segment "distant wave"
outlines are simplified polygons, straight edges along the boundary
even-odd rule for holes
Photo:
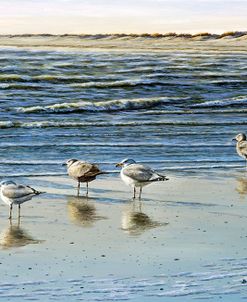
[[[51,172],[35,173],[29,172],[31,173],[25,172],[21,173],[14,173],[8,174],[4,173],[0,173],[0,177],[2,178],[11,177],[36,177],[47,176],[45,177],[52,176],[63,176],[67,175],[67,173]]]
[[[61,162],[63,161],[49,160],[35,160],[29,159],[31,160],[0,160],[0,165],[31,165],[29,166],[36,165],[61,165]]]
[[[109,143],[102,143],[94,142],[96,143],[84,142],[75,142],[67,143],[61,142],[63,143],[31,143],[27,144],[23,143],[4,143],[0,144],[1,149],[2,148],[9,148],[14,147],[12,148],[21,147],[27,148],[34,147],[53,147],[51,146],[58,147],[78,147],[82,146],[87,147],[92,147],[115,148],[137,148],[141,147],[156,148],[166,147],[173,148],[182,148],[186,149],[201,148],[233,148],[232,144],[222,143],[215,144],[203,143],[182,144],[162,143],[142,143],[138,142],[132,143],[127,142],[125,143],[113,143],[115,142]]]
[[[64,84],[65,83],[81,83],[85,81],[93,80],[97,81],[98,80],[110,80],[114,79],[114,76],[105,76],[97,77],[90,75],[83,75],[77,76],[73,75],[67,76],[48,74],[40,75],[36,76],[32,75],[28,75],[8,74],[4,74],[0,75],[0,83],[17,83],[15,82],[22,83],[38,83],[43,82],[60,83]]]
[[[196,170],[194,171],[203,170],[220,169],[238,168],[243,168],[243,165],[233,164],[229,164],[225,163],[227,164],[218,164],[194,166],[177,166],[160,168],[160,171],[166,171],[164,170],[175,171],[191,171]]]
[[[37,113],[41,112],[54,113],[79,112],[87,111],[90,112],[113,111],[133,110],[140,109],[147,109],[151,108],[168,103],[172,100],[177,100],[180,98],[157,97],[155,98],[149,98],[127,99],[122,99],[109,101],[95,102],[94,103],[88,102],[63,103],[58,103],[53,105],[43,106],[21,107],[16,108],[17,112],[28,113]]]
[[[97,81],[83,82],[83,80],[74,80],[70,78],[66,80],[64,79],[59,81],[64,83],[67,82],[71,87],[81,89],[87,89],[94,88],[98,89],[113,88],[120,88],[144,86],[150,87],[161,86],[175,86],[179,84],[181,86],[191,86],[193,83],[185,83],[179,82],[173,79],[167,80],[167,81],[155,79],[129,80],[104,81]],[[31,79],[30,81],[19,81],[15,82],[15,81],[8,83],[7,79],[3,84],[0,80],[0,89],[5,90],[14,90],[12,89],[21,90],[39,90],[50,89],[52,88],[51,83],[57,83],[58,79],[53,81],[49,80],[50,87],[44,87],[44,84],[48,84],[43,80],[35,80]]]
[[[230,164],[226,163],[226,164],[223,163],[221,164],[201,165],[199,166],[186,166],[184,165],[168,167],[159,167],[158,171],[165,173],[166,171],[183,172],[181,173],[195,172],[195,173],[208,171],[213,170],[211,171],[217,170],[242,169],[244,165],[238,164]],[[65,172],[49,172],[51,171],[38,173],[37,172],[27,171],[28,172],[12,173],[0,173],[0,177],[24,177],[53,176],[64,176],[68,174]],[[105,169],[105,171],[111,174],[117,174],[120,172],[117,170]]]
[[[165,114],[174,115],[205,115],[203,114],[208,115],[208,114],[213,115],[218,115],[225,114],[229,115],[243,113],[247,113],[247,108],[245,109],[240,108],[224,109],[219,110],[215,105],[215,109],[210,108],[212,107],[208,107],[198,106],[198,107],[202,107],[204,109],[180,109],[180,108],[176,110],[171,109],[169,110],[158,110],[158,111],[154,109],[146,110],[148,111],[138,113],[138,114],[143,115],[161,115]],[[224,106],[219,106],[220,108]],[[194,107],[197,107],[195,104]]]
[[[247,96],[238,96],[240,97],[228,98],[228,99],[209,101],[205,102],[191,105],[190,107],[198,108],[201,107],[207,108],[214,107],[224,107],[238,105],[246,105],[247,103]]]
[[[0,89],[5,90],[40,90],[38,91],[44,90],[44,87],[36,85],[31,83],[28,83],[22,84],[23,83],[17,84],[10,83],[12,84],[6,83],[0,83]]]
[[[224,159],[220,160],[200,159],[189,160],[185,159],[180,160],[178,159],[156,159],[158,160],[152,159],[148,159],[150,160],[141,160],[142,165],[143,164],[159,164],[159,165],[163,163],[170,164],[177,164],[181,163],[192,164],[194,165],[196,162],[196,165],[201,164],[207,164],[210,166],[209,164],[237,164],[242,163],[242,160],[232,160]],[[0,165],[26,165],[30,166],[35,165],[57,165],[61,166],[61,162],[64,162],[61,160],[0,160]],[[93,162],[99,165],[114,165],[117,163],[114,161],[103,161],[97,162]]]
[[[159,86],[157,85],[163,86],[172,85],[170,86],[178,85],[178,84],[177,82],[157,80],[143,79],[141,80],[127,80],[107,81],[98,82],[94,81],[91,82],[71,84],[72,87],[85,88],[109,88],[126,87],[147,86]],[[179,83],[181,85],[185,86],[189,86],[191,84],[183,83]]]
[[[72,87],[89,88],[100,88],[123,87],[143,85],[165,85],[172,84],[171,80],[182,79],[187,75],[180,71],[167,73],[167,69],[159,67],[156,64],[149,67],[145,66],[141,66],[130,69],[120,70],[114,71],[115,74],[104,76],[82,75],[64,75],[66,76],[50,74],[39,75],[5,74],[0,75],[0,83],[3,88],[7,84],[23,85],[47,84],[51,83],[62,84],[71,84]],[[245,74],[229,76],[227,80],[214,80],[220,77],[224,77],[224,74],[214,74],[206,75],[198,74],[193,77],[204,78],[207,80],[213,80],[209,83],[216,84],[240,83],[247,82],[242,79],[246,76]],[[132,73],[136,74],[141,73],[142,76],[145,72],[145,78],[141,79],[123,79],[119,74]],[[94,64],[90,63],[90,68],[94,67]],[[189,66],[185,67],[189,69]]]
[[[238,121],[214,122],[215,121],[210,122],[178,121],[173,121],[175,122],[169,121],[148,121],[112,122],[79,122],[51,121],[45,120],[47,121],[22,122],[18,121],[12,122],[14,121],[0,121],[0,129],[9,128],[67,128],[72,128],[95,127],[124,127],[147,126],[204,126],[212,126],[214,127],[221,126],[247,125],[247,120]]]
[[[199,133],[196,128],[195,131],[190,131],[190,129],[187,129],[183,131],[180,130],[176,131],[176,135],[184,138],[188,136],[203,136],[205,139],[213,134],[214,136],[215,137],[220,136],[218,137],[222,137],[222,135],[226,136],[231,137],[234,135],[232,130],[231,129],[225,130],[220,131],[220,133],[215,133],[215,130],[212,128],[211,130],[207,129],[206,130],[200,129]],[[62,133],[46,132],[45,137],[50,139],[50,138],[54,139],[59,138],[65,138],[63,139],[71,138],[69,139],[76,138],[88,138],[88,133],[86,132],[71,132],[67,133],[64,131],[60,132]],[[9,138],[13,139],[22,137],[23,138],[30,138],[30,136],[29,132],[19,133],[12,132],[11,134],[8,133],[4,134],[2,133],[0,137],[3,139],[9,139]],[[118,134],[113,132],[114,133],[107,133],[103,134],[100,132],[98,133],[93,133],[93,137],[96,138],[102,138],[104,137],[108,139],[118,137]],[[171,128],[169,132],[163,132],[162,137],[170,137],[174,136],[174,132]],[[36,138],[43,138],[44,134],[42,132],[38,132],[34,134]]]

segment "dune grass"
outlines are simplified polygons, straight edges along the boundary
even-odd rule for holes
[[[23,38],[38,37],[74,37],[82,39],[90,39],[121,38],[146,38],[150,39],[171,38],[182,38],[186,39],[197,38],[202,38],[209,39],[211,38],[220,39],[228,37],[231,38],[236,38],[241,37],[247,35],[247,31],[229,31],[221,34],[214,34],[206,32],[200,32],[195,34],[170,32],[166,33],[143,33],[139,34],[135,33],[116,33],[112,34],[108,33],[102,34],[63,34],[57,35],[44,33],[40,34],[29,34],[5,35],[0,35],[0,37],[6,37],[10,38],[19,37]]]
[[[230,37],[236,37],[234,38],[239,37],[246,35],[247,35],[247,32],[246,31],[242,32],[238,31],[229,31],[227,32],[222,33],[224,34],[219,35],[219,37],[217,38],[221,39],[219,38]]]

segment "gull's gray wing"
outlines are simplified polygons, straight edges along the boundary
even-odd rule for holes
[[[139,164],[131,164],[123,169],[123,174],[135,180],[140,182],[144,182],[152,180],[153,176],[158,176],[150,167]]]
[[[38,192],[34,189],[28,186],[15,184],[11,184],[4,186],[2,189],[2,194],[6,197],[11,199],[20,198],[24,197],[38,194]]]
[[[242,141],[244,142],[240,142],[239,145],[239,149],[242,154],[247,157],[247,141]]]
[[[95,176],[101,173],[101,172],[97,166],[98,165],[90,164],[92,163],[78,161],[70,167],[69,166],[68,172],[70,176],[77,178],[84,176],[89,176],[87,177],[94,176]]]

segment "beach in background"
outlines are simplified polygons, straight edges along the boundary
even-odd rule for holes
[[[99,38],[59,37],[0,37],[0,167],[0,179],[10,179],[30,185],[47,193],[23,205],[20,225],[15,218],[10,226],[8,219],[8,208],[2,203],[0,207],[0,223],[1,267],[0,300],[19,301],[27,300],[120,301],[171,301],[172,297],[185,301],[200,299],[234,301],[246,299],[247,262],[246,253],[246,207],[247,181],[244,161],[237,155],[232,138],[240,132],[246,132],[247,73],[246,36],[201,39],[178,37],[174,39],[138,37]],[[142,202],[131,200],[132,192],[120,180],[115,164],[127,156],[147,165],[170,177],[168,182],[154,184],[144,188]],[[89,199],[84,197],[76,198],[76,183],[67,177],[65,168],[60,165],[69,158],[76,158],[98,163],[103,170],[110,172],[109,176],[102,176],[90,184]]]

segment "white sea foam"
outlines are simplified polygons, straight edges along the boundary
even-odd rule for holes
[[[10,128],[14,127],[15,123],[14,125],[14,122],[10,121],[0,121],[0,129],[3,128]]]
[[[231,98],[219,100],[208,101],[201,103],[199,103],[191,105],[192,109],[194,107],[225,107],[233,105],[246,105],[247,103],[247,97],[245,96],[241,96],[237,97]]]
[[[226,121],[228,122],[222,121],[217,122],[211,121],[207,121],[203,122],[199,121],[153,121],[149,120],[145,121],[137,121],[115,122],[83,122],[77,121],[73,122],[73,121],[66,122],[62,121],[58,121],[42,120],[43,121],[24,122],[18,121],[14,122],[10,121],[6,121],[0,122],[0,129],[9,128],[54,128],[58,127],[63,128],[65,127],[70,128],[97,127],[111,127],[116,126],[123,127],[146,126],[215,126],[224,126],[243,125],[241,126],[247,125],[247,120],[231,121]]]
[[[168,103],[175,98],[159,97],[149,98],[127,99],[122,99],[109,101],[93,102],[75,102],[59,103],[51,105],[43,106],[21,107],[16,108],[16,111],[26,113],[36,113],[40,112],[57,113],[62,112],[87,111],[91,112],[112,111],[118,111],[129,110],[142,109],[149,108]]]

